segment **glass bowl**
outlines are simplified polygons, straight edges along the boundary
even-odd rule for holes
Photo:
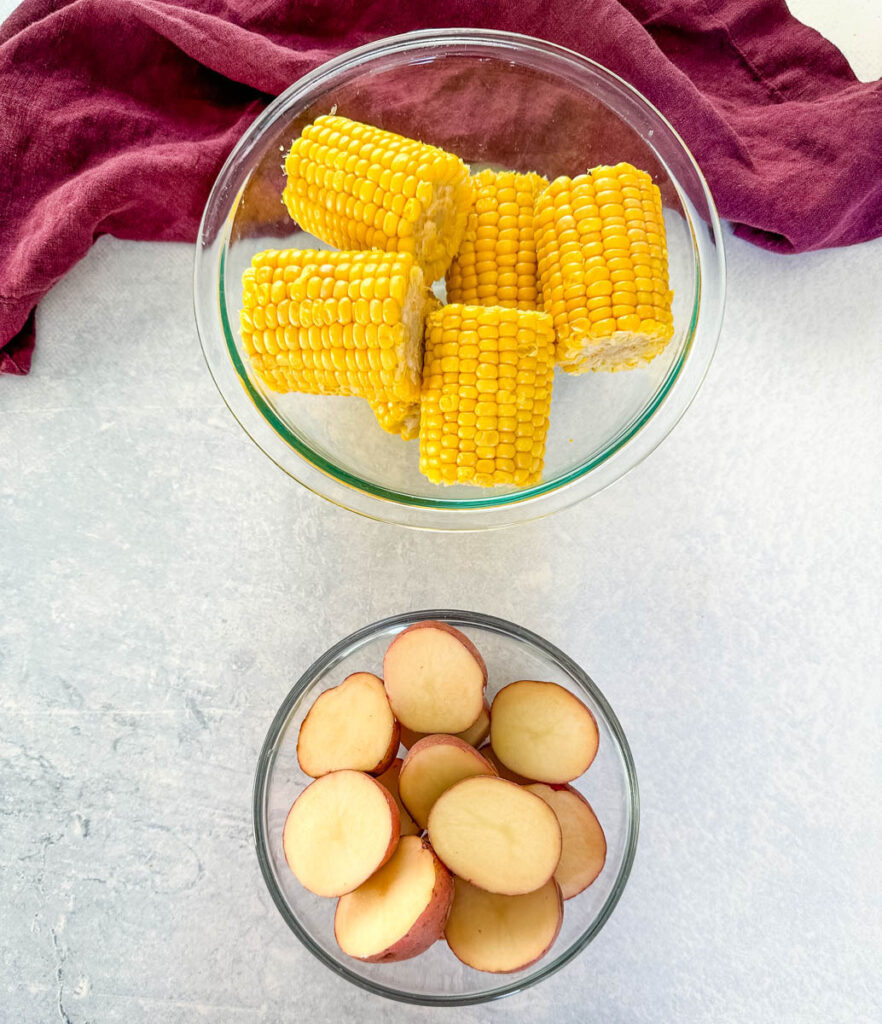
[[[343,978],[373,993],[410,1003],[451,1006],[483,1002],[520,991],[550,976],[584,950],[604,925],[623,892],[634,859],[638,829],[639,803],[636,774],[629,746],[618,720],[598,688],[579,666],[545,639],[511,622],[478,613],[454,610],[428,610],[397,615],[366,626],[332,646],[304,674],[286,697],[271,725],[258,760],[253,799],[254,830],[259,863],[271,895],[285,921],[310,952]],[[367,964],[348,957],[338,949],[333,932],[334,901],[315,896],[301,886],[287,866],[282,847],[283,826],[290,806],[309,781],[297,763],[296,746],[300,725],[316,697],[352,672],[364,670],[382,674],[382,656],[394,636],[411,623],[428,619],[444,621],[466,633],[483,655],[488,667],[488,701],[506,683],[523,678],[552,681],[566,687],[588,706],[596,718],[601,742],[593,765],[573,785],[588,798],[604,830],[608,846],[606,864],[595,882],[579,895],[565,902],[562,930],[550,952],[532,966],[514,974],[487,974],[462,965],[441,940],[415,959],[389,964]]]
[[[597,492],[642,460],[671,430],[695,394],[713,356],[722,317],[725,273],[720,226],[708,187],[685,144],[658,111],[626,82],[593,61],[560,47],[525,36],[484,30],[451,29],[415,32],[382,40],[339,56],[298,80],[257,118],[231,153],[211,192],[200,227],[195,261],[195,306],[200,337],[209,369],[229,409],[258,446],[294,479],[333,502],[370,517],[409,526],[440,529],[481,529],[537,518]],[[543,479],[536,486],[489,488],[435,486],[418,473],[418,444],[382,432],[365,402],[346,398],[270,393],[252,372],[238,333],[242,272],[263,248],[325,247],[295,225],[281,204],[284,153],[309,121],[332,111],[450,149],[475,168],[488,166],[537,171],[549,178],[577,174],[596,164],[628,161],[650,172],[663,192],[676,334],[665,352],[642,370],[574,376],[556,372]]]

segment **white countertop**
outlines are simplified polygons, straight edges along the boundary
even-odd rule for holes
[[[869,1022],[881,1019],[882,700],[882,242],[797,257],[774,256],[728,237],[729,295],[724,334],[707,382],[679,427],[652,457],[600,496],[540,523],[486,535],[430,535],[379,525],[334,508],[292,483],[256,449],[229,415],[205,370],[191,314],[191,247],[103,240],[41,303],[32,375],[0,378],[0,1018],[10,1022],[320,1022],[453,1019],[450,1012],[400,1006],[361,993],[326,970],[289,933],[265,892],[253,850],[249,801],[257,751],[276,708],[297,676],[328,644],[373,619],[409,608],[463,606],[510,618],[545,635],[584,665],[615,707],[632,746],[642,791],[641,835],[634,871],[619,908],[588,951],[549,981],[497,1004],[456,1010],[456,1021],[615,1022]],[[844,0],[827,12],[822,0],[792,0],[793,11],[828,32],[868,79],[882,74],[882,19],[876,0]]]

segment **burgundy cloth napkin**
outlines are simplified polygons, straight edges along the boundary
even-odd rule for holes
[[[735,223],[737,234],[771,250],[791,252],[855,243],[882,234],[882,81],[861,85],[836,47],[791,17],[783,0],[450,0],[438,3],[373,0],[26,0],[0,28],[0,372],[27,373],[34,341],[34,306],[102,233],[124,238],[192,241],[213,179],[236,140],[265,104],[306,72],[344,50],[385,36],[419,28],[471,26],[511,30],[543,38],[580,51],[625,77],[661,109],[682,135],[707,176],[721,214]]]

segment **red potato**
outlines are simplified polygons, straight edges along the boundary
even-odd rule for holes
[[[468,966],[490,973],[506,973],[524,969],[544,956],[552,947],[559,933],[563,916],[563,903],[558,885],[552,878],[538,889],[522,895],[500,895],[487,892],[456,877],[453,903],[445,931],[446,940],[453,954]]]
[[[288,813],[283,832],[283,849],[289,867],[304,887],[317,895],[331,897],[344,895],[360,886],[391,857],[399,841],[399,811],[391,794],[370,775],[350,770],[342,770],[325,775],[311,783],[297,798]]]
[[[457,783],[439,797],[428,815],[428,835],[435,852],[451,872],[489,892],[514,895],[530,892],[544,885],[553,875],[559,861],[562,847],[561,829],[555,814],[544,801],[516,784],[491,776],[476,776]]]
[[[332,771],[349,769],[378,774],[384,772],[396,755],[399,744],[399,726],[392,713],[382,680],[370,673],[361,672],[350,675],[338,685],[320,694],[311,707],[300,728],[297,747],[298,760],[303,771],[314,778]]]
[[[409,626],[398,635],[386,651],[383,668],[386,692],[394,714],[402,725],[413,731],[428,734],[446,733],[456,734],[470,728],[480,716],[483,705],[483,693],[487,680],[486,664],[472,642],[458,630],[441,622],[425,621]]]
[[[414,836],[406,836],[400,841],[394,854],[384,866],[357,889],[338,900],[334,923],[335,936],[341,949],[351,957],[370,962],[390,962],[404,960],[420,954],[442,936],[453,898],[453,879],[426,841]]]
[[[475,749],[456,737],[448,735],[430,735],[418,741],[404,758],[399,779],[399,789],[402,802],[418,825],[425,829],[427,824],[430,810],[440,795],[452,786],[466,778],[479,775],[495,775],[495,770]]]
[[[590,804],[579,792],[569,785],[551,786],[540,782],[525,787],[531,792],[543,799],[556,814],[562,831],[562,850],[560,860],[554,876],[560,887],[563,899],[567,900],[579,894],[594,882],[604,867],[607,848],[604,832]]]
[[[498,775],[502,778],[520,785],[527,785],[534,781],[512,771],[503,764],[493,750],[491,745],[487,743],[479,749],[479,753],[489,762],[495,767]]]
[[[569,691],[555,683],[521,680],[507,685],[497,693],[492,704],[490,741],[494,752],[502,763],[512,771],[534,781],[549,783],[568,783],[583,774],[591,764],[597,752],[599,737],[596,721],[588,708]]]
[[[396,758],[385,772],[376,777],[378,782],[388,790],[395,801],[399,811],[400,823],[399,830],[401,836],[418,835],[421,831],[420,826],[416,824],[401,801],[399,789],[399,778],[402,762],[402,758]]]
[[[464,742],[477,749],[486,739],[489,734],[490,724],[490,708],[485,698],[481,712],[473,725],[459,733],[453,734]],[[415,732],[402,725],[400,732],[400,742],[409,750],[415,743],[431,734]]]

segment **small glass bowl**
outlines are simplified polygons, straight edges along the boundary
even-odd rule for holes
[[[199,334],[210,371],[231,412],[259,447],[293,478],[329,500],[369,517],[408,526],[452,530],[497,527],[537,518],[597,492],[636,465],[671,431],[697,391],[714,353],[722,317],[725,274],[720,224],[707,185],[686,146],[663,116],[629,84],[593,61],[558,46],[520,35],[471,29],[416,31],[346,52],[298,80],[257,118],[231,153],[209,197],[200,228],[195,261],[195,304]],[[292,222],[281,203],[284,154],[307,123],[332,111],[450,149],[476,169],[485,166],[572,176],[598,164],[627,161],[650,172],[663,193],[676,333],[668,348],[647,367],[623,373],[556,374],[543,478],[536,486],[482,488],[434,485],[418,473],[418,445],[382,432],[364,401],[269,392],[252,371],[238,331],[242,273],[255,253],[265,248],[324,247]]]
[[[582,669],[547,640],[511,622],[474,612],[454,610],[428,610],[402,614],[368,625],[335,644],[310,667],[291,690],[272,722],[258,760],[253,797],[253,816],[258,859],[269,891],[285,921],[310,952],[343,978],[372,993],[414,1004],[445,1006],[481,1003],[522,990],[550,976],[584,950],[604,925],[623,892],[635,854],[638,830],[639,802],[636,774],[628,743],[616,716],[597,687]],[[429,619],[443,621],[463,631],[477,646],[488,665],[488,701],[504,684],[523,678],[552,681],[569,689],[593,711],[600,733],[599,752],[588,772],[573,784],[589,800],[606,834],[607,860],[597,880],[581,894],[565,902],[562,930],[550,952],[532,966],[513,974],[494,975],[468,968],[455,958],[442,939],[417,958],[390,964],[367,964],[348,957],[339,950],[332,933],[335,901],[315,896],[300,885],[286,864],[282,846],[283,824],[292,803],[309,782],[297,763],[296,745],[300,726],[315,698],[354,671],[365,670],[381,674],[383,653],[396,634],[412,623]]]

